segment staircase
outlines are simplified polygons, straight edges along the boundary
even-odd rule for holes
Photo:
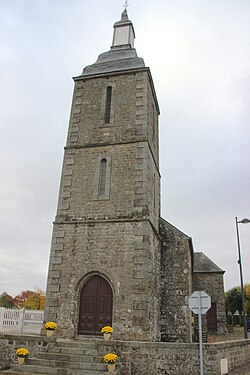
[[[51,348],[49,352],[37,352],[34,357],[29,357],[26,361],[26,365],[21,365],[15,364],[12,369],[2,371],[1,373],[8,375],[32,375],[36,374],[45,375],[103,375],[108,372],[106,364],[102,362],[102,357],[98,357],[95,343],[97,339],[91,339],[87,338],[86,340],[74,340],[58,339],[55,347]],[[117,363],[115,372],[112,373],[115,375],[119,375],[121,374],[119,363]]]

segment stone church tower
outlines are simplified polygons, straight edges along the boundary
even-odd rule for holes
[[[158,122],[159,108],[150,71],[145,65],[143,59],[138,58],[134,45],[134,29],[125,9],[120,20],[114,24],[114,32],[111,50],[100,55],[94,64],[86,67],[80,76],[74,78],[75,83],[67,142],[65,151],[57,213],[54,224],[47,288],[46,319],[57,321],[65,336],[73,337],[77,334],[99,334],[102,327],[107,324],[112,325],[116,334],[125,339],[159,340],[160,302],[159,279],[160,275],[159,238],[160,182],[158,140]]]
[[[215,318],[218,310],[221,333],[225,328],[223,285],[223,271],[212,266],[209,259],[202,256],[195,257],[191,238],[160,217],[160,177],[159,170],[158,125],[159,107],[150,70],[137,55],[134,45],[134,29],[125,9],[120,20],[115,23],[111,50],[101,54],[93,65],[85,67],[81,75],[74,78],[75,83],[67,142],[65,150],[58,205],[53,231],[46,297],[45,320],[56,321],[60,328],[59,334],[73,339],[76,335],[98,335],[103,325],[112,325],[114,332],[113,338],[128,340],[169,341],[190,342],[192,334],[191,313],[187,306],[187,300],[195,286],[211,286],[216,279],[217,288],[210,288],[214,305]]]

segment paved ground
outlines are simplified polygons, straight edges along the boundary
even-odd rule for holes
[[[250,375],[250,364],[243,366],[239,369],[235,369],[228,373],[228,375]]]
[[[233,332],[226,335],[208,335],[208,342],[217,342],[232,341],[242,339],[244,339],[244,334],[243,327],[235,326],[237,327],[233,327]],[[248,332],[248,337],[250,340],[250,332]]]

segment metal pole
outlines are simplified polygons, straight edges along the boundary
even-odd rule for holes
[[[238,252],[239,259],[238,261],[240,272],[241,293],[242,297],[242,312],[243,316],[244,334],[244,339],[246,339],[248,338],[247,327],[246,312],[245,307],[245,300],[244,285],[243,278],[242,263],[241,259],[240,240],[239,235],[238,222],[237,217],[235,217],[236,227],[237,238]]]
[[[198,316],[199,320],[199,338],[200,354],[200,375],[202,375],[204,374],[203,369],[203,356],[202,339],[202,320],[201,307],[201,303],[200,303]]]

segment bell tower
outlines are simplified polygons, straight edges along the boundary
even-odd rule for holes
[[[46,295],[45,320],[57,321],[63,336],[68,337],[85,334],[96,335],[104,325],[113,325],[115,337],[130,340],[159,340],[160,314],[160,261],[159,248],[160,184],[158,138],[158,122],[159,108],[150,71],[142,59],[138,57],[134,45],[135,31],[125,8],[120,20],[114,24],[113,42],[110,50],[100,55],[95,63],[84,68],[82,74],[74,78],[75,83],[67,141],[65,149],[57,211],[53,231]]]

